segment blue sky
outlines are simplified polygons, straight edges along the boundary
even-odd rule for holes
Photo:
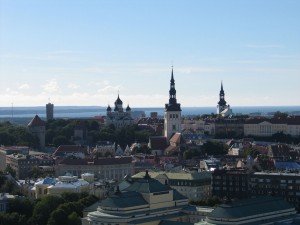
[[[119,91],[124,104],[134,107],[162,107],[167,103],[171,70],[173,64],[178,102],[185,106],[213,106],[217,104],[221,80],[223,81],[226,101],[232,106],[291,105],[300,105],[300,0],[228,0],[224,1],[218,0],[153,0],[149,1],[143,0],[53,0],[49,1],[31,0],[0,0],[0,106],[32,106],[45,105],[49,99],[56,105],[102,105],[113,104]]]

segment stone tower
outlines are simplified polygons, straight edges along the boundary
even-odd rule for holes
[[[181,132],[181,108],[179,103],[177,103],[176,95],[175,82],[173,72],[173,68],[172,68],[170,84],[169,97],[169,103],[165,104],[164,121],[164,136],[169,140],[172,135],[177,132]]]
[[[36,116],[31,120],[27,126],[27,127],[29,131],[30,132],[38,137],[39,141],[39,148],[40,150],[44,150],[45,148],[45,122],[43,120],[42,121],[38,115],[34,115]]]
[[[54,104],[53,104],[49,102],[50,103],[46,104],[46,117],[47,121],[50,120],[54,119]]]

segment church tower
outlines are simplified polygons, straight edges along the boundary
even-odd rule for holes
[[[219,95],[219,101],[217,107],[217,114],[218,114],[224,117],[224,116],[228,116],[232,114],[232,109],[231,111],[230,105],[227,105],[225,99],[225,94],[223,88],[223,84],[221,81],[221,89]]]
[[[217,114],[219,114],[227,108],[227,107],[225,99],[225,93],[224,93],[222,81],[221,82],[221,89],[219,95],[219,101],[217,107]]]
[[[45,148],[45,143],[46,125],[44,121],[40,119],[41,118],[37,115],[35,115],[35,117],[31,120],[27,126],[28,130],[33,134],[38,137],[39,141],[39,144],[38,149],[40,150],[44,150]]]
[[[172,135],[173,134],[177,132],[181,132],[181,108],[179,103],[177,103],[176,95],[175,82],[173,74],[173,66],[172,68],[169,95],[169,103],[165,104],[164,123],[164,136],[169,140]]]

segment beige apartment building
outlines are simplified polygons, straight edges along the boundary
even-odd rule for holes
[[[247,136],[272,136],[273,134],[283,132],[284,134],[288,134],[292,136],[299,136],[300,134],[300,117],[290,117],[292,118],[279,119],[271,118],[273,119],[261,118],[252,118],[245,121],[244,128],[244,135]]]
[[[134,164],[132,161],[132,157],[116,157],[114,158],[110,158],[88,159],[65,159],[55,166],[56,176],[62,176],[66,174],[71,174],[74,176],[80,176],[81,174],[88,173],[94,174],[95,178],[102,179],[107,179],[122,180],[125,175],[134,175]]]

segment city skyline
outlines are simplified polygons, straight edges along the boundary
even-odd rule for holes
[[[232,106],[298,106],[300,75],[300,29],[298,28],[300,19],[300,2],[291,0],[285,1],[258,0],[244,1],[141,1],[61,1],[41,2],[36,0],[22,1],[16,0],[10,1],[0,0],[0,106],[43,106],[50,101],[56,106],[81,106],[106,106],[115,101],[119,92],[124,105],[130,104],[130,107],[163,107],[169,98],[169,84],[173,65],[178,102],[184,107],[216,106],[219,99],[221,80],[224,87],[226,102]]]

